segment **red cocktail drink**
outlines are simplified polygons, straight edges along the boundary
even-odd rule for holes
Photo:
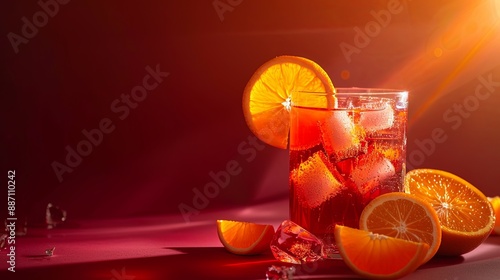
[[[406,146],[407,102],[408,93],[403,91],[376,89],[346,88],[337,90],[335,96],[326,93],[294,92],[291,99],[290,148],[290,215],[292,220],[321,238],[330,248],[334,249],[333,228],[338,224],[357,228],[360,214],[366,204],[376,197],[384,193],[402,191],[405,171]]]

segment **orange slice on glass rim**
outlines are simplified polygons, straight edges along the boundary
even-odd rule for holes
[[[344,226],[336,225],[334,233],[335,239],[339,252],[347,266],[361,276],[371,279],[393,279],[402,277],[416,270],[423,262],[426,257],[429,247],[427,243],[421,242],[415,242],[357,229]]]
[[[430,260],[437,252],[441,243],[441,237],[442,233],[437,214],[433,207],[427,202],[415,196],[400,192],[394,192],[381,195],[371,201],[363,210],[360,216],[360,221],[359,225],[360,229],[397,238],[405,239],[416,242],[426,242],[430,247],[426,257],[423,262]]]
[[[244,116],[247,124],[251,131],[263,142],[278,148],[286,149],[288,144],[288,139],[290,123],[291,97],[292,93],[301,91],[308,92],[319,92],[334,93],[335,89],[328,75],[318,64],[311,60],[302,57],[294,56],[278,56],[266,62],[257,69],[248,82],[244,90],[242,103]],[[321,99],[316,102],[334,102]]]
[[[217,230],[220,241],[227,250],[232,253],[242,255],[253,255],[265,252],[265,251],[270,250],[270,243],[275,231],[273,225],[266,225],[247,222],[227,220],[217,220]]]
[[[477,247],[487,238],[494,228],[495,222],[495,216],[493,208],[487,198],[481,191],[465,180],[451,173],[445,171],[432,169],[415,169],[408,172],[405,177],[405,192],[416,196],[430,203],[437,212],[442,230],[442,239],[440,247],[436,254],[454,256],[464,254],[471,251]]]

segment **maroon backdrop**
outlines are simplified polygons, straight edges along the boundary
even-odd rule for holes
[[[353,1],[165,1],[67,1],[44,0],[2,3],[2,53],[2,173],[16,169],[17,212],[34,221],[42,221],[45,207],[49,201],[66,209],[70,218],[96,218],[171,213],[179,213],[179,221],[183,220],[179,205],[194,219],[198,211],[251,204],[287,196],[288,152],[255,142],[244,121],[241,108],[242,90],[255,69],[270,58],[284,54],[304,56],[316,61],[328,72],[336,86],[405,88],[410,91],[408,150],[408,163],[411,168],[428,167],[448,170],[468,180],[490,196],[500,194],[498,173],[500,133],[500,61],[497,56],[500,45],[500,3],[495,0],[467,1]],[[199,198],[205,189],[212,191],[207,198]]]

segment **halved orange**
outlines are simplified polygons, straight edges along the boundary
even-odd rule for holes
[[[496,219],[493,231],[494,234],[499,235],[500,235],[500,196],[494,196],[496,197],[492,197],[488,198],[494,210]]]
[[[217,220],[217,230],[220,241],[227,250],[232,253],[242,255],[251,255],[258,254],[270,249],[270,243],[274,233],[274,227],[271,225],[265,225],[239,221],[225,220]]]
[[[394,192],[381,195],[374,199],[365,207],[360,216],[360,221],[359,225],[360,229],[397,238],[405,239],[416,242],[423,242],[429,244],[429,250],[424,260],[425,263],[432,258],[438,250],[441,243],[441,237],[442,233],[437,214],[432,205],[425,201],[412,195],[400,192]]]
[[[437,212],[442,230],[442,241],[437,254],[454,256],[464,254],[471,251],[479,246],[489,235],[493,229],[495,222],[495,217],[492,205],[481,191],[465,180],[451,173],[445,171],[433,169],[416,169],[407,173],[405,179],[405,192],[412,194],[430,203]]]
[[[251,131],[262,141],[270,145],[283,149],[287,148],[290,123],[291,94],[294,92],[306,91],[307,92],[321,92],[334,93],[335,89],[327,73],[316,63],[306,58],[294,56],[278,56],[268,61],[258,68],[252,76],[244,89],[242,104],[246,122]]]
[[[336,243],[340,254],[347,265],[354,271],[362,276],[367,278],[388,279],[393,279],[402,277],[416,270],[423,262],[427,255],[429,248],[429,244],[422,242],[415,242],[357,229],[344,226],[336,225],[334,234]]]

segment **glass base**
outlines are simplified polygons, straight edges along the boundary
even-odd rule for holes
[[[324,250],[326,260],[327,259],[332,259],[341,260],[342,258],[336,245],[332,244],[327,244],[329,245],[325,245]]]

